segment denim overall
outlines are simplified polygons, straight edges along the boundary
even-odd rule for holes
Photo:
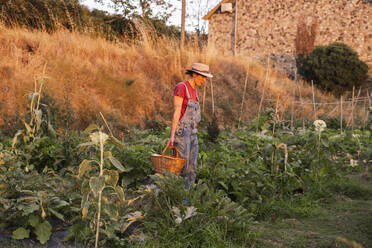
[[[175,133],[175,140],[174,144],[180,153],[180,157],[186,159],[186,162],[181,173],[181,176],[186,178],[185,189],[189,190],[191,183],[195,182],[197,164],[198,150],[197,125],[201,119],[200,107],[199,103],[191,99],[187,86],[183,83],[181,83],[185,86],[188,100],[188,104],[185,112],[179,123]],[[198,95],[197,100],[199,101]]]

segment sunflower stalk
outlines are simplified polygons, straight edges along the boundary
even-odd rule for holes
[[[96,233],[95,248],[98,248],[99,234],[100,226],[101,208],[102,194],[102,190],[100,190],[98,196],[98,205],[97,222]],[[100,135],[99,139],[100,143],[100,177],[104,176],[103,175],[103,169],[104,155],[103,136],[102,132],[100,132],[99,135]]]

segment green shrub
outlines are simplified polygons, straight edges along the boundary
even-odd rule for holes
[[[211,122],[208,123],[207,130],[208,136],[208,140],[214,143],[216,142],[220,132],[220,130],[218,126],[218,121],[216,115],[213,115]]]
[[[338,94],[350,89],[354,86],[359,86],[367,77],[368,68],[367,64],[360,60],[359,61],[358,55],[354,50],[345,44],[336,42],[326,46],[318,46],[309,54],[303,58],[299,58],[297,62],[298,70],[299,74],[307,81],[312,81],[321,88],[328,91],[332,91],[333,93]]]
[[[336,130],[341,128],[341,120],[339,116],[333,117],[328,117],[327,115],[323,115],[318,117],[320,118],[318,119],[324,120],[326,122],[327,128],[333,129],[337,129]],[[347,124],[345,119],[342,120],[342,125],[343,129],[345,129],[347,128]]]
[[[360,179],[356,180],[353,178],[354,179],[343,178],[343,180],[340,180],[330,184],[328,187],[330,191],[349,197],[353,199],[357,199],[366,200],[371,199],[372,193],[372,189],[368,188],[361,183]]]

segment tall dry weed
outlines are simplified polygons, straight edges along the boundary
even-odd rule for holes
[[[134,42],[110,42],[102,38],[61,29],[51,34],[41,31],[29,31],[19,28],[10,29],[0,25],[0,65],[0,106],[1,126],[12,126],[16,119],[25,118],[29,93],[33,92],[34,82],[44,71],[48,79],[45,93],[54,100],[57,110],[67,117],[66,110],[73,118],[72,127],[83,128],[92,122],[101,120],[97,113],[102,112],[112,126],[117,129],[135,125],[143,127],[148,119],[170,122],[172,113],[172,96],[174,86],[179,82],[186,79],[185,70],[197,61],[209,64],[214,77],[200,90],[207,117],[212,115],[211,83],[213,84],[215,109],[221,124],[231,124],[238,119],[247,70],[249,77],[244,105],[242,120],[249,120],[257,116],[258,106],[265,82],[266,68],[247,57],[220,56],[218,49],[212,47],[200,48],[192,44],[186,44],[184,51],[180,52],[178,39],[157,36],[156,32],[144,26],[136,26],[142,37]],[[281,103],[278,110],[283,117],[290,107],[293,100],[298,101],[298,89],[294,99],[292,95],[294,83],[273,71],[269,71],[264,107],[275,106],[278,98]],[[308,103],[312,96],[311,87],[301,83],[302,96]],[[316,90],[316,98],[320,101],[327,101],[330,97]],[[311,115],[311,105],[306,105],[305,114]],[[299,118],[302,111],[297,103],[295,110]]]

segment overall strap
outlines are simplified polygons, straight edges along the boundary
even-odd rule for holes
[[[191,98],[189,93],[187,85],[183,82],[181,84],[185,86],[187,97],[189,100]]]

